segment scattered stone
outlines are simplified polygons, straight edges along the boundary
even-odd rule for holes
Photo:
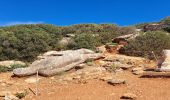
[[[127,83],[126,82],[126,80],[120,79],[110,79],[112,80],[108,80],[108,83],[112,85],[123,84]]]
[[[134,94],[130,93],[126,93],[122,95],[121,99],[127,99],[136,100],[137,98],[138,97]]]
[[[124,70],[130,69],[132,66],[127,64],[124,64],[120,62],[116,61],[117,62],[113,62],[113,65],[118,68],[120,68]]]

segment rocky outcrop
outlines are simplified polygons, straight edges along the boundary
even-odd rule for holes
[[[26,76],[35,74],[38,71],[40,75],[45,76],[52,76],[62,72],[67,71],[71,69],[77,65],[78,65],[84,62],[89,59],[96,59],[102,57],[102,54],[98,53],[94,53],[93,51],[86,49],[81,49],[73,51],[71,50],[67,51],[55,52],[57,54],[58,52],[58,55],[49,56],[47,55],[41,57],[44,59],[40,59],[33,62],[29,67],[25,68],[20,68],[13,70],[14,75],[19,76]]]

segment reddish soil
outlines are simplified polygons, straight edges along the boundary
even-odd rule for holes
[[[138,100],[168,100],[170,99],[169,94],[170,96],[170,87],[169,82],[170,84],[170,79],[166,78],[138,78],[140,77],[134,75],[129,72],[125,72],[116,76],[118,77],[116,78],[126,79],[128,84],[124,85],[120,85],[114,86],[110,85],[103,81],[95,80],[89,80],[86,84],[82,84],[70,83],[63,85],[56,83],[53,79],[47,78],[43,78],[40,80],[40,84],[39,89],[40,95],[36,97],[33,93],[29,91],[29,93],[25,98],[24,100],[119,100],[122,94],[128,92],[136,94],[138,96]],[[35,89],[35,84],[29,84],[23,81],[27,78],[10,78],[11,74],[12,73],[3,73],[5,74],[0,74],[0,77],[9,81],[14,81],[13,85],[9,86],[5,86],[0,85],[0,89],[2,90],[6,90],[10,91],[27,89],[28,91],[28,88]]]

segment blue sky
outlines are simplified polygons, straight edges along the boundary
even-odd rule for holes
[[[68,25],[84,23],[115,23],[122,26],[128,25],[132,25],[137,23],[148,22],[158,21],[163,18],[167,16],[170,16],[170,0],[1,0],[0,3],[0,26],[5,25],[24,24],[28,24],[45,23],[59,25]]]

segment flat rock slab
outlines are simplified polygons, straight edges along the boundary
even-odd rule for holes
[[[114,85],[121,84],[125,84],[126,82],[126,80],[122,79],[110,79],[109,81],[108,79],[108,84]]]

